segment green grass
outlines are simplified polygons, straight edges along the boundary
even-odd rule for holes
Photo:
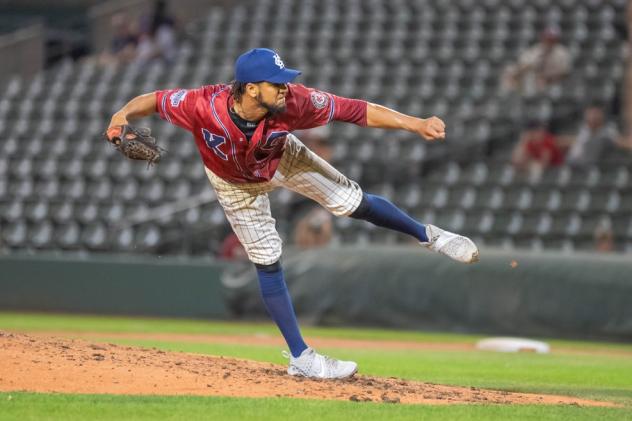
[[[351,420],[389,419],[404,420],[435,419],[458,420],[506,420],[511,419],[552,420],[621,420],[630,415],[619,409],[583,408],[564,406],[493,406],[471,405],[435,406],[416,406],[363,403],[297,400],[284,398],[253,399],[249,398],[193,397],[144,397],[81,395],[33,394],[18,393],[6,394],[0,393],[0,420],[12,420],[17,419],[21,421],[49,419],[78,420],[240,420],[248,419],[265,420]]]
[[[10,393],[0,394],[0,420],[5,419],[242,419],[246,418],[269,419],[381,419],[534,419],[574,420],[579,419],[632,419],[632,359],[629,355],[606,354],[602,351],[631,351],[631,345],[566,341],[549,341],[555,346],[603,352],[593,355],[555,354],[504,354],[474,351],[460,351],[369,349],[321,349],[326,353],[358,361],[362,374],[400,377],[438,383],[538,393],[551,393],[618,402],[623,408],[581,408],[562,406],[499,406],[477,405],[439,406],[415,406],[281,399],[248,399],[204,397],[140,397]],[[0,329],[28,331],[98,332],[99,340],[115,343],[153,347],[169,350],[229,356],[279,363],[284,363],[278,346],[254,346],[112,338],[107,335],[111,332],[215,334],[278,334],[275,327],[269,324],[219,323],[203,321],[171,320],[0,313]],[[482,336],[361,329],[308,328],[304,330],[307,337],[324,337],[452,343],[472,343]]]
[[[45,331],[58,330],[84,332],[168,333],[197,334],[240,335],[263,334],[278,335],[277,327],[269,323],[213,322],[193,320],[137,318],[86,316],[7,313],[0,313],[0,328],[9,329],[35,331]],[[314,336],[353,339],[404,340],[442,342],[461,342],[465,340],[478,340],[481,335],[456,335],[441,333],[427,333],[359,328],[324,328],[308,327],[303,329],[305,334]]]

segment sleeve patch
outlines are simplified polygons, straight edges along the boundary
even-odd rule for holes
[[[178,107],[180,103],[184,100],[188,92],[187,90],[183,89],[173,93],[170,97],[170,102],[172,107]]]
[[[310,98],[313,105],[316,109],[321,109],[325,108],[328,104],[329,100],[328,96],[321,92],[315,91],[311,93]]]

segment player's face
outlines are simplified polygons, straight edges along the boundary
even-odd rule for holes
[[[287,84],[280,83],[278,84],[267,82],[262,82],[258,84],[259,90],[258,94],[256,98],[259,105],[265,108],[271,114],[276,114],[284,112],[286,109],[286,104],[285,100],[288,90]]]

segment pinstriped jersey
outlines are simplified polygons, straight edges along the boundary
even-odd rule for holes
[[[287,134],[295,130],[311,128],[324,125],[334,120],[366,126],[366,101],[345,98],[296,84],[288,84],[288,92],[286,96],[286,112],[264,118],[259,122],[250,141],[231,119],[229,111],[233,104],[229,85],[218,84],[205,86],[195,89],[179,89],[156,91],[157,111],[161,117],[171,123],[190,131],[193,135],[204,165],[224,180],[234,183],[248,183],[269,181],[274,175],[282,155]]]

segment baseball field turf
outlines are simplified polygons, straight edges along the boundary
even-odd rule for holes
[[[615,403],[613,407],[588,407],[573,405],[444,404],[440,405],[411,405],[400,403],[355,402],[347,400],[312,400],[283,397],[253,398],[248,397],[127,395],[67,393],[34,393],[11,389],[0,362],[0,413],[0,419],[104,419],[308,419],[459,419],[553,419],[568,420],[595,419],[632,420],[632,345],[591,342],[549,340],[553,352],[549,354],[506,354],[477,351],[472,346],[481,336],[359,329],[321,328],[305,328],[305,335],[310,342],[319,343],[318,349],[333,356],[357,361],[362,375],[399,378],[430,383],[519,392],[560,395]],[[265,324],[225,323],[201,321],[0,313],[0,354],[8,333],[25,333],[34,343],[45,337],[74,338],[96,344],[108,343],[125,348],[140,346],[165,351],[218,355],[285,365],[275,326]]]

